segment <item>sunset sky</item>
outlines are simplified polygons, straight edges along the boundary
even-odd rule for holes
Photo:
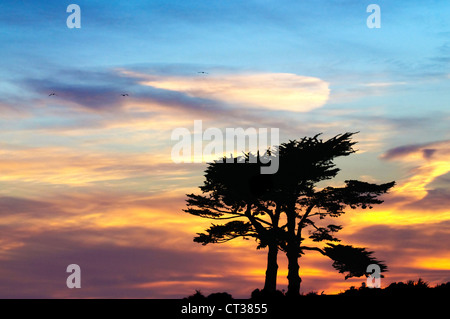
[[[344,243],[367,248],[390,267],[380,284],[421,278],[433,285],[450,281],[450,1],[365,1],[227,0],[75,1],[81,7],[81,28],[69,29],[66,24],[68,1],[1,0],[0,13],[0,298],[181,298],[200,290],[206,294],[225,290],[235,297],[248,298],[254,289],[263,287],[267,250],[256,250],[256,242],[235,240],[226,244],[202,246],[193,242],[194,235],[210,226],[210,221],[183,213],[187,193],[199,193],[207,163],[174,163],[171,157],[173,129],[186,128],[193,132],[194,120],[202,120],[203,128],[279,128],[281,143],[322,132],[324,140],[343,132],[355,132],[358,152],[336,162],[341,171],[329,185],[339,186],[348,178],[377,183],[396,181],[397,185],[384,199],[385,203],[369,211],[352,210],[334,222],[345,226],[339,234]],[[300,259],[302,292],[336,293],[363,282],[365,278],[347,279],[332,268],[331,261],[312,251]],[[82,289],[66,288],[66,266],[77,263],[81,268]],[[381,7],[381,28],[368,28],[366,7],[373,2]],[[278,288],[287,288],[286,257],[280,252]]]

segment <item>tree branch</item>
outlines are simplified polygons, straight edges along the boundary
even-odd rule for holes
[[[261,223],[263,223],[269,226],[272,226],[272,223],[266,221],[258,217],[253,216],[253,218]],[[245,216],[246,218],[246,215],[242,215]]]
[[[263,205],[262,205],[259,203],[255,204],[257,205],[257,209],[264,211],[266,213],[272,218],[274,217],[273,211],[269,209]]]
[[[327,256],[325,251],[317,247],[300,246],[300,251],[303,250],[308,250],[317,251],[321,253],[322,255]]]
[[[303,224],[306,219],[311,212],[315,205],[316,204],[310,204],[307,209],[305,213],[302,217],[298,224],[297,236],[297,240],[300,240],[301,238],[301,231],[303,227]]]
[[[259,234],[265,234],[267,231],[260,223],[256,217],[251,214],[251,208],[252,204],[247,204],[247,208],[245,214],[245,216],[249,219],[251,223]]]

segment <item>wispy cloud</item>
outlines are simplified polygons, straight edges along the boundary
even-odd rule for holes
[[[141,79],[140,84],[157,88],[184,93],[191,97],[204,98],[221,101],[233,105],[255,108],[256,107],[275,110],[285,110],[297,112],[305,112],[320,107],[326,103],[329,93],[328,83],[316,78],[284,73],[223,74],[204,74],[193,76],[161,76],[137,73],[122,69],[121,74]]]
[[[408,83],[406,82],[370,82],[372,83],[368,83],[364,84],[364,86],[371,87],[389,87],[401,85],[405,85]]]

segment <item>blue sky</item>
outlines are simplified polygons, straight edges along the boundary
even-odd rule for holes
[[[192,235],[209,223],[182,216],[185,195],[200,186],[205,164],[175,164],[170,160],[171,130],[181,126],[192,130],[193,120],[202,119],[205,127],[255,127],[280,128],[281,142],[322,132],[326,138],[348,131],[356,132],[359,152],[338,162],[343,171],[336,183],[351,178],[380,182],[396,180],[399,185],[376,217],[355,217],[343,221],[351,230],[345,236],[381,251],[382,256],[393,266],[391,280],[408,280],[419,274],[433,282],[450,281],[448,247],[432,244],[448,233],[450,186],[449,178],[450,130],[450,1],[257,1],[213,0],[191,1],[75,1],[81,7],[81,29],[69,29],[66,25],[68,1],[1,0],[0,9],[0,207],[4,217],[0,222],[5,238],[0,240],[0,258],[7,261],[0,270],[0,296],[21,295],[20,288],[26,285],[17,269],[28,272],[26,296],[72,296],[58,286],[58,278],[51,277],[46,292],[39,287],[39,277],[55,271],[44,270],[35,274],[25,265],[39,262],[31,252],[43,248],[43,256],[62,263],[74,256],[92,269],[91,278],[99,277],[104,261],[94,257],[104,254],[116,262],[121,272],[141,272],[144,284],[135,277],[124,277],[113,269],[102,275],[112,286],[100,283],[76,294],[88,297],[109,296],[112,288],[118,296],[162,297],[185,296],[197,288],[214,291],[223,287],[244,298],[262,281],[261,275],[252,277],[260,265],[232,255],[234,246],[220,248],[223,255],[210,248],[200,248],[192,242]],[[313,257],[304,267],[305,271],[319,269],[326,275],[320,276],[313,272],[304,289],[336,292],[349,286],[338,275],[331,277],[330,267]],[[213,264],[225,256],[236,265],[249,262],[247,276],[236,274],[230,265],[218,280],[210,267],[197,267],[196,261],[203,260]],[[409,252],[399,252],[393,243],[407,238],[409,229],[429,235],[422,243],[412,242]],[[381,7],[381,29],[368,29],[366,7],[373,2]],[[136,250],[137,261],[143,264],[141,270],[120,261],[128,254],[123,247]],[[389,232],[392,246],[375,236],[377,229]],[[432,248],[422,262],[413,258],[427,245]],[[250,245],[248,249],[257,258],[265,259]],[[154,253],[161,261],[142,256],[147,252]],[[282,97],[293,95],[298,107]],[[432,213],[427,210],[436,200],[440,203]],[[185,251],[193,252],[195,261],[186,256]],[[45,249],[46,245],[57,245],[57,250]],[[185,265],[193,279],[177,264]],[[181,224],[185,231],[173,233]],[[182,288],[175,293],[172,288],[175,284]]]
[[[310,2],[284,1],[280,3],[268,1],[147,1],[137,4],[126,4],[122,1],[78,1],[82,11],[82,30],[68,30],[65,25],[67,2],[55,1],[3,1],[1,7],[2,34],[7,43],[7,53],[31,54],[46,61],[66,65],[90,66],[144,63],[189,63],[258,68],[262,70],[302,68],[312,68],[315,64],[340,69],[358,65],[359,72],[375,72],[392,71],[392,66],[403,61],[412,67],[425,66],[429,59],[438,58],[445,54],[447,35],[445,31],[449,4],[444,1],[435,1],[435,5],[411,0],[407,5],[392,1],[382,1],[378,3],[382,10],[382,29],[375,30],[366,28],[366,7],[371,2],[351,1],[318,1]],[[314,71],[314,75],[324,75],[330,72],[322,69]]]
[[[280,2],[266,1],[149,1],[132,4],[121,1],[78,2],[82,11],[82,29],[68,29],[65,24],[67,3],[59,1],[3,1],[0,8],[3,58],[1,62],[3,79],[17,80],[31,77],[46,78],[68,69],[75,70],[106,70],[118,67],[156,66],[181,73],[190,68],[212,69],[216,68],[239,71],[284,72],[317,77],[329,82],[334,94],[363,95],[367,92],[384,92],[380,99],[370,93],[367,98],[373,106],[383,107],[386,114],[405,116],[413,114],[420,116],[432,109],[437,111],[443,109],[443,101],[448,100],[447,88],[449,81],[448,58],[450,47],[446,12],[450,11],[448,1],[427,2],[413,1],[407,4],[391,1],[380,1],[382,24],[381,29],[369,29],[366,25],[368,2],[354,1],[319,1],[309,2],[287,1]],[[364,104],[357,98],[343,102],[330,100],[332,106],[352,107],[353,103]],[[375,89],[364,85],[378,82],[393,84]],[[391,99],[379,102],[385,94],[393,95]],[[5,83],[7,90],[11,90],[11,83]]]

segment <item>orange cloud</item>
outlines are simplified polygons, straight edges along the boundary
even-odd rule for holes
[[[385,159],[400,161],[408,164],[413,167],[410,170],[411,176],[399,184],[393,191],[396,194],[421,199],[427,195],[427,186],[438,177],[450,172],[450,141],[437,142],[420,145],[410,145],[396,148],[390,150],[381,157]]]
[[[76,185],[81,186],[96,182],[119,180],[147,175],[158,176],[163,175],[167,178],[171,176],[179,177],[181,171],[187,173],[185,167],[172,164],[170,158],[170,148],[166,154],[150,153],[146,152],[138,153],[103,152],[81,151],[75,148],[63,147],[31,147],[19,149],[1,151],[0,166],[2,173],[0,181],[17,181],[63,185]]]

